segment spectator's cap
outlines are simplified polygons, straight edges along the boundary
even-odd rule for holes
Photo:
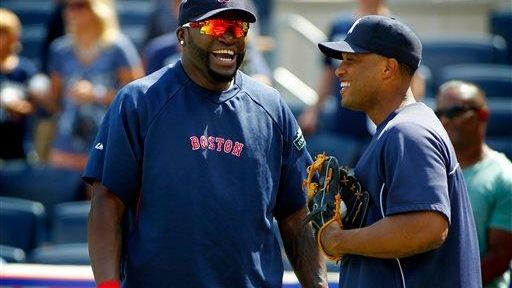
[[[389,58],[393,58],[415,70],[419,67],[421,61],[422,45],[416,34],[408,27],[396,19],[389,17],[374,15],[370,15],[358,19],[351,27],[344,41],[318,43],[318,46],[323,53],[328,56],[337,59],[342,59],[342,52],[355,53],[375,53]]]
[[[182,0],[179,12],[179,25],[181,26],[189,22],[202,21],[213,17],[223,13],[229,13],[237,16],[238,19],[252,23],[256,22],[256,16],[250,11],[249,7],[246,3],[247,0]]]

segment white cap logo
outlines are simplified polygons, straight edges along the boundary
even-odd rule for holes
[[[225,4],[231,1],[229,0],[216,0],[220,3]]]
[[[356,20],[349,30],[347,34],[347,35],[352,33],[352,32],[355,27],[359,22],[361,19],[362,18],[360,18]]]

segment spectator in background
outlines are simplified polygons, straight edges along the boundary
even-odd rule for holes
[[[86,164],[87,156],[104,115],[118,88],[144,75],[138,54],[132,42],[120,32],[115,8],[112,0],[65,0],[64,16],[67,34],[53,42],[50,48],[49,70],[52,86],[52,97],[45,103],[47,109],[58,114],[55,139],[49,157],[49,162],[55,166],[78,170],[82,170]]]
[[[348,159],[342,155],[345,151],[340,151],[340,143],[346,141],[368,143],[375,130],[375,125],[371,121],[363,112],[350,110],[339,105],[340,83],[336,78],[334,72],[341,61],[324,56],[324,68],[317,87],[318,100],[315,104],[308,107],[303,111],[298,120],[304,134],[309,135],[308,143],[311,147],[312,153],[316,152],[314,147],[318,141],[331,143],[322,143],[323,148],[344,160],[355,163],[357,159]],[[391,13],[387,5],[385,0],[358,0],[356,9],[352,12],[343,14],[336,18],[331,26],[328,41],[336,41],[343,40],[356,19],[368,15],[378,15],[389,16]],[[319,123],[319,116],[325,104],[332,94],[337,99],[336,112],[325,123]],[[419,100],[423,97],[424,91],[424,80],[416,73],[412,81],[412,91],[416,99]],[[331,135],[325,140],[314,139],[318,135],[314,135],[318,128],[319,124],[324,124],[324,128]]]
[[[145,67],[146,74],[148,75],[165,66],[175,64],[181,57],[181,46],[177,43],[175,30],[174,31],[158,37],[149,42],[143,53],[143,60]],[[271,72],[262,54],[258,51],[250,40],[256,37],[251,29],[247,38],[248,41],[247,54],[239,70],[268,85],[271,85]],[[169,1],[173,18],[177,19],[181,0],[165,0]],[[247,4],[254,11],[252,2],[247,0]]]
[[[65,4],[65,0],[54,0],[53,10],[52,11],[45,26],[46,30],[46,34],[44,40],[42,44],[41,57],[41,71],[48,74],[48,59],[49,49],[52,42],[56,39],[64,35],[65,31],[64,29],[65,25],[63,15]]]
[[[34,106],[30,101],[28,93],[26,89],[29,81],[37,72],[35,65],[28,59],[18,55],[21,47],[20,39],[21,33],[21,24],[17,16],[9,10],[0,8],[0,134],[2,139],[0,142],[0,160],[8,160],[25,159],[27,155],[27,139],[31,137],[28,125],[28,116],[34,110]]]
[[[148,18],[149,22],[146,30],[146,38],[144,42],[147,44],[153,39],[162,35],[169,33],[174,33],[177,27],[177,16],[174,16],[178,14],[179,4],[177,8],[173,3],[173,0],[152,0],[152,11]],[[169,15],[173,15],[174,17],[169,17]]]
[[[512,257],[512,162],[503,154],[493,150],[486,145],[485,138],[488,113],[484,92],[474,84],[460,81],[449,81],[441,86],[436,99],[437,115],[446,129],[453,144],[465,178],[476,224],[481,260],[482,280],[485,287],[510,287],[510,274],[507,270]]]

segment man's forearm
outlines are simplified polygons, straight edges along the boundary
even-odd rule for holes
[[[120,273],[120,261],[122,241],[122,233],[121,226],[122,212],[116,208],[119,204],[113,203],[120,200],[110,197],[106,197],[93,194],[91,205],[91,210],[89,215],[88,230],[88,236],[89,254],[95,279],[97,283],[109,280],[118,280]]]
[[[302,221],[307,213],[289,216],[295,219],[288,219],[287,223],[280,224],[281,235],[282,235],[284,247],[289,260],[303,288],[304,287],[328,287],[326,270],[324,258],[320,255],[314,236],[311,225],[303,225]]]
[[[406,257],[428,251],[437,248],[443,243],[448,231],[447,228],[447,221],[440,215],[433,214],[434,212],[419,212],[393,216],[382,219],[370,226],[358,229],[348,230],[342,230],[335,226],[335,223],[328,227],[322,235],[322,242],[326,251],[331,255],[338,256],[348,254],[352,254],[378,258],[397,258]]]

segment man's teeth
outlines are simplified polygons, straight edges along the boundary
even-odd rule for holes
[[[235,54],[234,51],[225,49],[221,50],[216,50],[211,53],[220,54],[227,54],[233,56]]]
[[[212,52],[218,60],[226,62],[228,62],[232,60],[235,54],[234,50],[222,49],[221,50],[217,50],[213,51]]]
[[[345,88],[350,87],[350,82],[341,82],[340,85],[341,88]]]

